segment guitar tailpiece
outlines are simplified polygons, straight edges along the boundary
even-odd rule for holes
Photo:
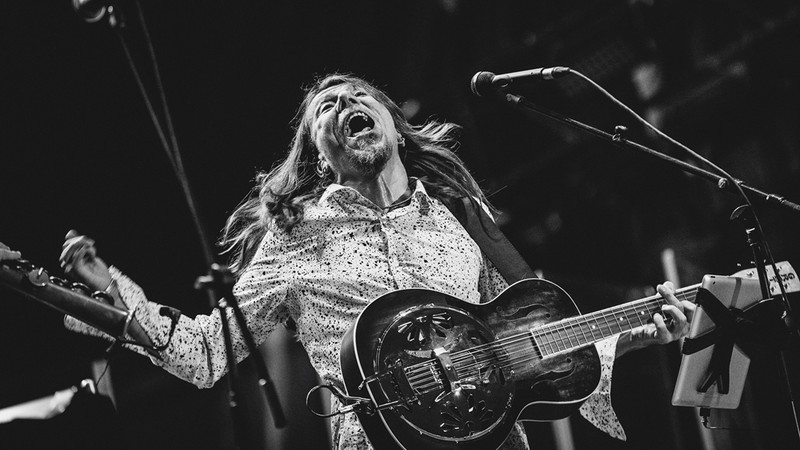
[[[371,400],[367,398],[349,396],[336,386],[331,384],[317,385],[307,393],[306,402],[307,409],[313,414],[321,418],[325,418],[348,413],[353,412],[366,414],[371,416],[375,414],[376,410],[373,406]],[[310,402],[312,394],[321,389],[326,389],[330,391],[332,395],[336,397],[342,405],[337,411],[329,413],[324,413],[314,410]]]

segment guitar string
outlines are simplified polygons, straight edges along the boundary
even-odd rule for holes
[[[498,348],[503,348],[506,354],[506,358],[510,360],[512,365],[522,361],[526,363],[526,359],[512,358],[507,357],[512,354],[522,352],[526,355],[531,353],[531,349],[540,351],[532,359],[541,358],[547,353],[551,354],[568,349],[573,346],[571,336],[548,342],[539,342],[536,337],[544,337],[548,334],[556,334],[552,332],[542,332],[542,328],[530,331],[538,345],[526,345],[520,350],[512,350],[509,345],[519,342],[530,344],[528,334],[524,333],[483,345],[474,347],[461,352],[457,352],[452,355],[457,355],[466,353],[466,357],[453,359],[453,363],[458,369],[469,368],[470,364],[465,365],[461,364],[465,361],[472,361],[473,366],[485,366],[490,362],[498,359],[496,355],[486,351],[481,351],[482,359],[474,356],[475,349]],[[596,339],[594,335],[595,330],[585,329],[589,321],[579,319],[552,324],[551,328],[560,335],[562,331],[568,334],[567,326],[569,328],[579,346],[586,345],[592,341],[587,339],[587,332],[592,335],[592,340]],[[409,382],[413,384],[425,379],[435,378],[433,375],[426,377],[437,360],[430,360],[407,368],[407,375]],[[638,320],[640,325],[645,324],[641,320],[641,309],[637,310],[636,303],[645,303],[660,299],[659,295],[651,299],[643,299],[628,305],[620,310],[631,328],[633,324],[628,314],[631,309],[635,313],[633,317]],[[601,313],[606,323],[606,327],[600,326],[601,336],[604,331],[616,333],[608,320],[609,313],[615,308],[609,310],[605,310],[592,314],[598,317]],[[586,341],[581,343],[578,334],[574,331],[577,326]],[[557,352],[548,351],[542,347],[549,345],[552,349],[554,343],[557,347]],[[676,296],[688,297],[685,291],[676,293]],[[562,349],[557,346],[566,341],[570,343]],[[623,329],[618,323],[618,329]],[[438,384],[435,379],[433,384]],[[595,316],[595,322],[599,324]],[[620,316],[616,313],[615,318]]]
[[[499,364],[488,365],[486,364],[471,364],[456,369],[465,372],[476,371],[479,378],[483,368],[491,369],[493,370],[510,368],[517,365],[540,359],[537,355],[532,354],[529,349],[522,349],[514,351],[507,352],[503,361]],[[412,384],[412,388],[418,391],[424,391],[431,388],[440,386],[442,381],[432,376],[420,378]],[[513,354],[517,355],[513,357],[508,357]],[[491,361],[491,359],[485,361]]]
[[[645,325],[641,320],[642,313],[650,311],[650,307],[665,303],[659,295],[635,301],[622,307],[614,307],[588,314],[578,318],[566,318],[561,321],[548,324],[534,330],[494,341],[451,354],[451,358],[456,358],[460,355],[476,350],[482,350],[488,347],[498,347],[510,341],[520,338],[527,340],[529,332],[541,336],[563,331],[567,332],[567,327],[572,328],[579,327],[582,334],[586,337],[585,326],[589,326],[588,332],[592,335],[592,340],[601,340],[595,338],[589,322],[593,320],[601,332],[602,339],[609,336],[602,336],[603,332],[610,332],[609,335],[624,331],[618,323],[619,331],[615,331],[611,324],[617,321],[608,321],[608,317],[620,318],[621,313],[632,328],[630,313],[639,321],[639,325]],[[571,336],[568,332],[566,337],[561,337],[557,340],[552,341],[547,344],[561,344],[565,341],[569,341],[571,346]],[[675,293],[684,297],[691,297],[684,292]],[[605,325],[599,323],[598,318],[603,318]],[[580,345],[586,344],[581,342],[576,338]],[[556,352],[564,350],[559,348]],[[565,345],[564,349],[570,348]]]
[[[454,368],[458,371],[469,370],[476,367],[480,372],[480,368],[494,365],[497,368],[496,362],[501,363],[500,367],[504,368],[509,367],[520,362],[525,362],[529,360],[542,359],[545,353],[531,343],[527,335],[522,339],[518,339],[504,342],[502,346],[493,346],[503,349],[502,353],[488,351],[474,352],[470,352],[468,357],[453,362]],[[413,371],[407,376],[410,383],[415,384],[435,377],[431,371],[435,365],[435,361],[431,361]],[[575,345],[570,341],[569,343],[570,347],[576,347],[581,345]],[[590,341],[582,343],[582,345],[589,345]]]
[[[517,361],[519,361],[521,357],[527,357],[530,353],[529,349],[525,346],[517,346],[520,347],[516,349],[510,348],[506,348],[507,351],[499,357],[491,357],[480,360],[476,359],[475,363],[470,366],[474,367],[477,370],[479,375],[482,369],[487,368],[496,368],[497,366],[490,363],[501,362],[507,365],[509,364],[513,364]],[[429,381],[429,376],[415,379],[414,381]],[[465,368],[469,369],[469,365],[459,368],[460,371]],[[434,378],[434,381],[439,381]],[[430,366],[429,369],[433,367],[434,366]],[[430,370],[426,372],[430,373]]]
[[[563,331],[567,335],[553,342],[560,344],[567,340],[570,345],[563,348],[567,349],[571,344],[571,339],[574,335],[578,345],[583,345],[587,342],[581,343],[575,333],[570,334],[568,328],[574,330],[577,326],[583,335],[587,336],[584,330],[588,325],[588,333],[593,333],[589,322],[593,320],[598,327],[602,337],[597,340],[593,335],[591,341],[600,340],[608,336],[602,336],[603,330],[610,331],[610,335],[625,331],[618,323],[616,327],[611,326],[611,323],[617,323],[617,320],[608,321],[609,316],[618,319],[624,318],[630,327],[634,328],[631,318],[635,318],[641,326],[645,324],[641,319],[642,313],[659,312],[655,307],[665,303],[664,299],[659,296],[654,296],[648,298],[635,301],[620,307],[614,307],[588,314],[585,316],[569,318],[543,326],[534,330],[494,341],[451,354],[451,358],[456,358],[460,355],[475,350],[480,350],[485,347],[502,346],[505,342],[519,338],[528,339],[528,334],[540,335],[551,334]],[[682,297],[689,297],[685,292],[681,292]],[[606,324],[600,324],[598,319],[603,319]],[[619,327],[619,332],[613,329]],[[564,350],[560,349],[555,352]]]
[[[547,324],[530,332],[541,335],[565,332],[567,336],[561,336],[554,342],[561,344],[566,341],[571,342],[571,337],[577,333],[569,334],[567,328],[581,327],[582,334],[586,325],[590,328],[586,331],[592,332],[590,322],[594,321],[599,327],[601,334],[606,330],[612,334],[618,333],[613,328],[619,328],[619,332],[625,331],[619,324],[615,327],[610,324],[618,322],[615,320],[609,321],[609,317],[620,318],[621,315],[632,328],[631,318],[636,318],[641,326],[645,323],[641,321],[641,312],[659,312],[655,307],[665,303],[659,295],[652,298],[642,299],[628,304],[621,308],[616,307],[594,312],[578,318],[567,318],[561,321]],[[468,349],[464,351],[476,350],[497,344],[501,344],[518,336],[523,336],[527,339],[528,332],[512,336]],[[455,352],[450,358],[457,357],[461,352]],[[603,320],[603,324],[599,324],[599,320]],[[603,335],[601,339],[607,337]]]
[[[478,377],[481,377],[481,372],[485,369],[496,370],[494,369],[510,367],[516,364],[527,362],[529,360],[534,360],[538,358],[534,357],[530,357],[530,352],[523,349],[514,352],[510,352],[503,358],[502,365],[491,364],[487,365],[477,364],[472,366]],[[440,384],[440,381],[433,377],[428,378],[419,380],[413,387],[420,391]],[[507,356],[515,353],[519,355],[512,358]],[[468,371],[471,367],[467,367]],[[420,382],[426,384],[419,384]]]
[[[648,298],[632,302],[620,308],[614,307],[592,313],[580,318],[570,318],[544,326],[538,329],[453,353],[451,356],[454,368],[458,370],[469,370],[472,366],[480,372],[481,367],[491,366],[494,361],[505,359],[504,364],[500,368],[510,367],[517,364],[543,358],[552,354],[586,345],[601,339],[595,338],[594,333],[599,330],[604,339],[606,331],[612,335],[618,333],[607,319],[611,317],[626,321],[631,330],[634,326],[631,319],[636,319],[641,326],[645,323],[640,319],[643,312],[641,306],[657,306],[666,302],[659,294]],[[409,366],[406,371],[408,381],[417,389],[423,389],[431,384],[429,380],[433,380],[433,387],[440,384],[432,372],[436,359]],[[682,300],[688,300],[696,294],[696,285],[678,291],[675,296]],[[558,339],[540,342],[536,339],[556,334],[560,335]],[[500,358],[493,352],[487,350],[504,350],[504,358]],[[519,343],[528,344],[517,350],[512,349],[511,346]],[[579,335],[575,331],[576,326],[585,340],[582,344]],[[605,327],[597,320],[602,319],[606,322]],[[619,332],[623,332],[621,324],[617,324]],[[551,351],[545,350],[544,346],[551,346]],[[595,320],[595,325],[588,324],[591,320]],[[534,338],[534,343],[530,343],[530,336]],[[572,341],[573,337],[578,344],[574,345]],[[427,381],[428,384],[422,385],[418,383]],[[598,324],[600,328],[590,328]],[[591,335],[591,339],[587,339],[587,333]],[[552,346],[556,346],[556,351],[552,351]],[[511,356],[522,352],[521,356]],[[470,361],[466,366],[464,361]],[[527,356],[533,353],[532,357]],[[562,331],[565,336],[561,336]]]
[[[535,347],[528,345],[521,345],[518,343],[516,348],[509,346],[505,347],[505,351],[501,356],[493,355],[483,355],[483,358],[475,358],[475,362],[467,364],[454,364],[456,370],[463,374],[464,373],[474,372],[479,377],[481,377],[481,372],[486,369],[503,369],[513,367],[520,364],[542,359],[539,353],[532,351]],[[434,376],[426,376],[418,376],[409,381],[415,389],[425,391],[426,389],[441,385],[441,380]],[[433,366],[429,366],[429,373],[433,374]]]
[[[574,327],[581,324],[580,320],[568,318],[561,321],[548,324],[536,329],[487,343],[476,346],[457,352],[451,353],[451,359],[455,360],[462,356],[468,356],[470,352],[492,348],[502,347],[504,345],[521,339],[527,341],[531,333],[538,335],[555,334],[561,331],[566,331],[566,327]],[[604,326],[598,322],[597,317],[591,319],[600,325],[600,329],[601,335],[605,332],[612,334],[623,331],[619,326],[612,327],[611,322],[616,323],[616,320],[612,321],[607,320],[609,316],[608,311],[600,311],[584,316],[600,316],[605,322]],[[640,305],[630,305],[619,312],[626,314],[633,312],[637,319],[643,307],[651,306],[646,303],[653,303],[653,300],[642,300]],[[563,345],[563,342],[568,341],[570,337],[559,337],[558,339],[548,342],[549,345],[554,343]],[[588,325],[588,319],[581,322]],[[412,365],[407,368],[409,369],[416,367]],[[614,318],[620,315],[615,313]],[[614,330],[619,327],[620,331]],[[656,301],[655,303],[664,303]],[[625,311],[627,309],[632,311]]]
[[[517,343],[531,344],[525,346],[524,352],[530,353],[530,349],[539,349],[539,357],[588,344],[599,339],[594,336],[595,331],[600,331],[602,337],[624,331],[618,323],[615,328],[608,319],[611,316],[608,311],[600,311],[592,314],[604,313],[602,319],[606,322],[605,327],[598,322],[596,316],[594,320],[600,327],[596,330],[592,330],[588,320],[572,320],[568,319],[538,329],[512,336],[451,354],[452,365],[457,366],[465,361],[475,360],[475,364],[484,364],[496,357],[489,350],[503,349],[508,353],[510,345]],[[645,324],[641,319],[642,307],[647,304],[638,305],[628,305],[613,316],[616,320],[623,313],[625,320],[632,329],[634,327],[629,313],[634,312],[633,316],[641,325]],[[409,380],[418,380],[420,374],[424,375],[429,372],[431,366],[435,365],[436,360],[431,360],[415,365],[409,366],[407,370]],[[548,341],[535,339],[558,334],[560,338]],[[584,339],[584,343],[580,341],[580,336],[574,331],[577,327]],[[530,334],[538,345],[534,346],[530,341]],[[475,354],[483,355],[484,359],[476,358]],[[550,345],[551,352],[542,347]],[[573,336],[578,345],[573,344],[572,340]],[[587,332],[591,335],[591,339],[587,339]],[[554,353],[552,350],[554,345],[557,349]],[[647,301],[643,300],[638,303],[644,303]],[[566,336],[562,337],[562,331]]]
[[[459,358],[452,358],[454,368],[458,371],[475,367],[479,368],[500,361],[504,362],[506,366],[515,364],[519,358],[519,352],[525,358],[532,354],[532,359],[543,359],[545,356],[572,348],[588,345],[593,341],[588,339],[586,333],[581,329],[585,341],[581,342],[579,336],[575,338],[576,344],[570,339],[561,337],[558,341],[549,341],[548,345],[564,346],[555,352],[544,349],[544,344],[535,345],[530,342],[529,333],[518,334],[514,340],[507,339],[501,344],[494,343],[491,347],[478,351],[470,348],[466,355],[460,354]],[[427,376],[435,365],[435,359],[424,363],[419,367],[415,367],[407,373],[408,381],[412,383],[431,377]],[[553,333],[541,333],[533,332],[533,338],[542,337],[546,334],[555,334]],[[609,326],[605,330],[611,333],[618,332]],[[574,330],[570,331],[577,335]]]

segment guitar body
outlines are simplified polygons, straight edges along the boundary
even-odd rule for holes
[[[495,449],[503,443],[517,420],[554,420],[572,414],[599,383],[600,365],[595,346],[588,345],[544,357],[542,350],[529,331],[542,325],[580,314],[567,293],[553,283],[538,279],[527,279],[514,284],[490,303],[475,305],[436,291],[413,289],[391,292],[373,301],[361,314],[344,338],[341,353],[342,370],[348,395],[369,398],[378,411],[358,413],[359,420],[376,449]]]

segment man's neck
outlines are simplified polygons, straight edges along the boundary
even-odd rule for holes
[[[399,161],[390,161],[387,165],[375,178],[369,179],[352,179],[339,181],[339,183],[345,186],[352,187],[377,206],[383,208],[390,206],[394,203],[405,199],[410,193],[410,188],[408,178],[405,168]]]

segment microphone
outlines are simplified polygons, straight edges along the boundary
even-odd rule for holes
[[[470,85],[473,93],[478,96],[483,96],[492,92],[496,89],[507,87],[517,79],[524,79],[528,78],[544,80],[551,80],[562,76],[566,74],[571,70],[567,67],[557,66],[555,67],[541,68],[495,75],[494,73],[482,71],[477,73],[472,77]]]

